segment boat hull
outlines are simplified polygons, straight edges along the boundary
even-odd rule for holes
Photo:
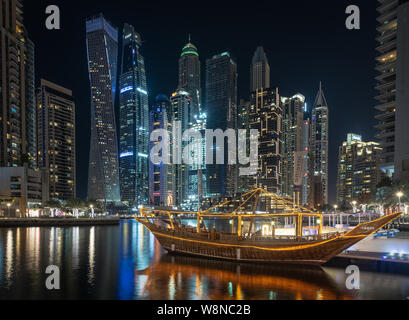
[[[215,259],[220,259],[232,261],[259,263],[309,264],[314,265],[321,265],[327,262],[329,259],[350,247],[363,238],[337,238],[325,243],[320,243],[286,246],[278,250],[280,248],[275,248],[237,243],[238,244],[228,244],[221,242],[213,242],[193,241],[187,238],[182,238],[170,237],[162,233],[152,232],[165,250],[173,254],[180,254],[197,256]]]

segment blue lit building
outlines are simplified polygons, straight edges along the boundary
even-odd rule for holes
[[[122,201],[132,204],[147,204],[149,201],[148,190],[149,192],[148,172],[149,138],[149,111],[147,85],[144,58],[140,53],[140,48],[142,44],[140,35],[136,33],[133,26],[125,24],[123,32],[122,63],[121,73],[119,78],[120,94],[119,92],[120,114],[120,169],[121,197]]]
[[[118,154],[114,104],[116,89],[117,66],[118,52],[118,30],[100,14],[100,15],[87,19],[86,24],[86,34],[87,52],[91,93],[91,136],[89,168],[88,187],[88,199],[100,200],[105,202],[116,202],[120,200]]]

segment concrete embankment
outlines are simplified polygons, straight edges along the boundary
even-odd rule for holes
[[[82,226],[117,225],[120,223],[120,219],[116,218],[91,219],[61,218],[47,219],[39,218],[0,218],[0,228],[13,227],[59,227]]]

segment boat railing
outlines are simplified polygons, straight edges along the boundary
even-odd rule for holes
[[[156,231],[161,232],[161,231],[176,237],[185,237],[187,236],[192,239],[216,241],[241,241],[264,242],[278,241],[287,242],[306,242],[323,241],[328,240],[345,234],[341,232],[325,233],[321,235],[314,235],[304,236],[300,238],[296,236],[261,236],[257,235],[247,236],[239,236],[236,234],[217,232],[205,231],[203,230],[198,234],[195,228],[177,228],[173,229],[168,227],[165,227],[155,224],[151,227]]]

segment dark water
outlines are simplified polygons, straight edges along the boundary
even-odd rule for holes
[[[259,265],[239,264],[184,257],[170,256],[164,254],[159,244],[143,226],[134,221],[125,221],[118,227],[30,228],[0,229],[0,299],[205,299],[396,299],[404,299],[409,296],[409,276],[366,272],[361,272],[361,289],[356,291],[347,290],[345,284],[345,270],[334,268],[277,267]],[[48,291],[45,286],[46,275],[45,270],[48,265],[59,265],[61,273],[61,291]]]

